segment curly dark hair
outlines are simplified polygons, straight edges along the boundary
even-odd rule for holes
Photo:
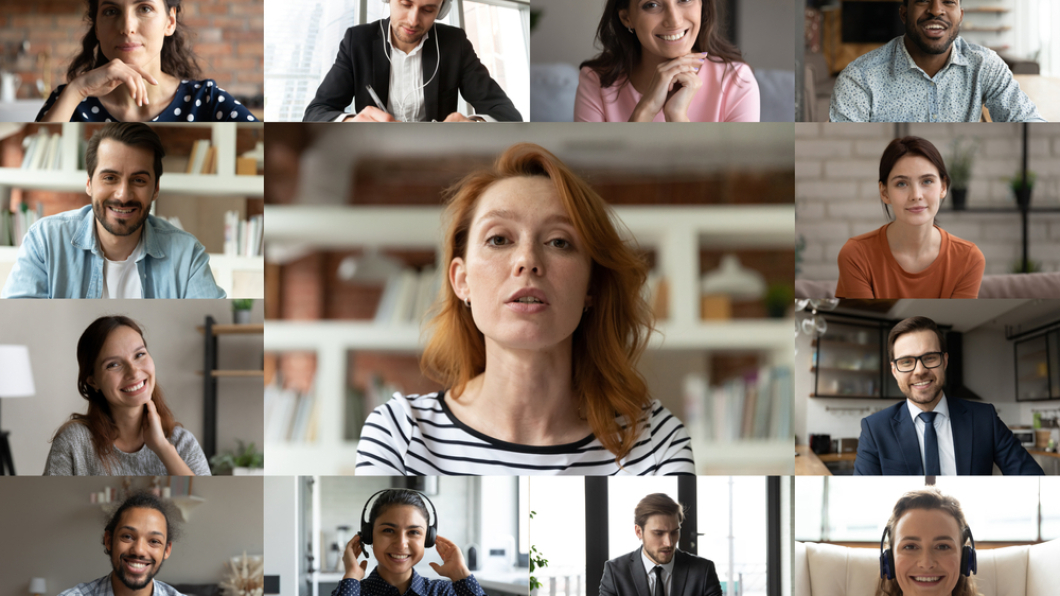
[[[635,33],[628,33],[619,16],[619,11],[629,9],[631,0],[608,0],[596,34],[596,41],[602,48],[602,52],[592,59],[581,63],[579,68],[588,67],[595,71],[600,79],[601,86],[605,88],[610,87],[622,78],[627,80],[642,58],[642,47]],[[736,46],[721,36],[717,29],[718,16],[714,0],[701,0],[702,6],[699,34],[693,46],[693,52],[706,52],[708,61],[729,64],[743,61],[741,52]]]
[[[164,73],[183,79],[194,79],[199,78],[201,71],[196,57],[190,47],[189,34],[180,17],[182,11],[181,0],[161,0],[165,5],[167,14],[174,10],[177,18],[176,28],[173,34],[165,38],[161,52],[161,68]],[[72,62],[67,71],[68,82],[85,73],[105,65],[109,61],[99,49],[99,41],[96,34],[96,20],[99,10],[99,0],[86,0],[87,6],[85,20],[89,25],[89,29],[82,40],[82,49]]]
[[[140,491],[131,493],[113,514],[106,525],[103,543],[107,555],[112,554],[107,544],[106,537],[112,536],[126,510],[136,508],[154,509],[162,514],[166,522],[166,545],[176,542],[179,537],[181,530],[179,523],[179,514],[171,503],[162,499],[147,491]]]

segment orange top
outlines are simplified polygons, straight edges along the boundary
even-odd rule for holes
[[[937,226],[941,234],[941,243],[938,256],[930,266],[918,273],[910,273],[901,268],[891,252],[887,239],[885,225],[877,230],[849,239],[840,251],[838,259],[839,277],[835,294],[839,298],[871,299],[926,298],[930,299],[977,298],[985,267],[985,260],[981,252],[974,244],[951,235]]]

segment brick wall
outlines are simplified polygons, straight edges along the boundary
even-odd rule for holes
[[[799,278],[822,280],[838,278],[838,252],[848,238],[874,230],[887,222],[881,206],[877,181],[880,155],[896,134],[894,124],[835,124],[795,123],[795,170],[796,236],[806,240]],[[1011,213],[986,213],[954,212],[948,196],[937,216],[940,226],[956,236],[974,242],[986,256],[986,274],[1007,274],[1021,254],[1021,222],[1006,179],[1012,177],[1020,167],[1021,124],[906,124],[906,134],[927,138],[949,163],[953,138],[962,137],[979,142],[968,192],[968,208],[1012,208]],[[1031,207],[1060,208],[1060,127],[1031,123],[1029,137],[1029,168],[1038,174]],[[1060,213],[1036,213],[1031,211],[1028,230],[1030,259],[1041,262],[1043,271],[1060,271]]]
[[[80,41],[87,29],[83,18],[87,5],[83,0],[42,0],[26,1],[6,0],[0,4],[0,69],[18,72],[23,80],[17,96],[21,99],[41,98],[35,81],[45,78],[45,71],[50,74],[51,89],[66,83],[66,69],[80,48]],[[221,87],[238,96],[260,95],[263,91],[263,46],[264,0],[195,0],[182,2],[182,19],[191,34],[192,48],[198,56],[204,77],[216,79]],[[15,61],[15,53],[24,39],[30,42],[29,54]]]

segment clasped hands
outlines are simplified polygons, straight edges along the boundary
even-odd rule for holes
[[[692,53],[659,64],[654,71],[652,79],[630,118],[630,122],[651,122],[661,110],[667,122],[689,122],[687,111],[693,97],[703,84],[698,73],[706,59],[706,53]]]
[[[471,574],[466,565],[461,551],[453,542],[441,536],[436,536],[435,548],[443,562],[440,566],[436,563],[429,563],[436,573],[455,582],[469,577]],[[360,581],[365,577],[368,561],[357,562],[363,551],[360,535],[356,534],[346,545],[343,556],[343,562],[345,570],[344,579],[353,579]]]

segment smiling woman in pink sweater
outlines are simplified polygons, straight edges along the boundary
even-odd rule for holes
[[[595,122],[690,122],[758,122],[760,118],[760,101],[758,85],[738,49],[719,35],[716,29],[717,15],[713,0],[608,0],[595,38],[604,49],[597,57],[582,63],[573,120]]]

